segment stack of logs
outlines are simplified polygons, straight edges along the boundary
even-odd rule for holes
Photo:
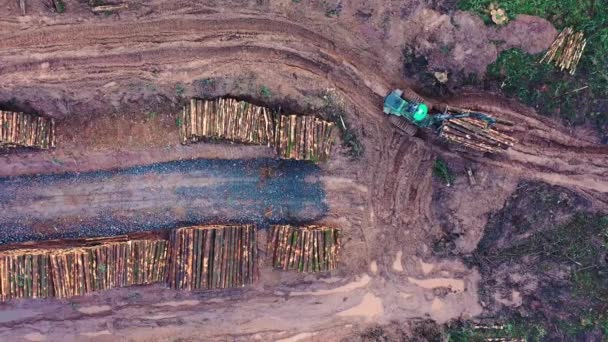
[[[0,111],[0,147],[33,147],[45,149],[55,146],[55,124],[54,119],[41,117],[22,113],[12,112]]]
[[[464,118],[452,119],[444,121],[441,127],[439,136],[449,141],[460,144],[466,147],[480,152],[497,153],[502,152],[514,145],[515,139],[491,127],[485,121],[471,117]]]
[[[281,159],[288,159],[319,161],[326,161],[329,157],[334,138],[333,133],[334,124],[312,116],[282,115],[274,112],[267,108],[258,106],[242,101],[221,98],[211,101],[193,99],[184,107],[180,119],[182,123],[180,129],[181,140],[183,144],[205,140],[222,139],[239,143],[273,146]]]
[[[133,240],[131,241],[115,242],[92,246],[73,248],[6,251],[0,254],[0,299],[57,297],[62,298],[86,294],[94,291],[138,284],[147,284],[164,281],[166,274],[166,267],[168,240]]]
[[[295,270],[301,272],[320,272],[336,269],[338,262],[338,255],[340,247],[339,230],[334,228],[315,226],[295,227],[288,225],[275,225],[270,228],[268,247],[268,251],[272,259],[272,263],[273,267],[285,270]]]
[[[567,27],[561,32],[540,61],[540,63],[553,63],[562,70],[569,70],[570,74],[574,74],[576,70],[576,67],[579,62],[586,45],[586,40],[582,32],[575,32],[571,27]]]
[[[199,226],[183,228],[172,231],[170,242],[172,247],[168,281],[169,286],[178,289],[220,289],[232,287],[241,287],[253,283],[255,278],[257,250],[255,229],[253,225],[241,225],[239,226]]]
[[[242,101],[221,98],[214,101],[207,101],[192,99],[189,104],[184,107],[181,118],[182,124],[180,128],[182,143],[195,142],[205,139],[223,139],[240,143],[270,146],[274,138],[274,132],[273,115],[268,108],[258,106]]]
[[[140,284],[149,284],[164,281],[168,244],[166,240],[136,240],[131,241],[107,244],[93,247],[78,248],[50,254],[54,291],[56,297],[64,298],[74,296],[83,295],[94,291]]]
[[[44,298],[53,296],[53,291],[49,258],[48,253],[42,250],[21,250],[17,251],[6,252],[0,255],[0,300],[4,301],[17,298]]]
[[[326,161],[329,157],[331,146],[333,141],[332,134],[334,124],[311,116],[281,115],[276,118],[276,129],[275,144],[279,157],[285,159],[289,159],[319,161]]]

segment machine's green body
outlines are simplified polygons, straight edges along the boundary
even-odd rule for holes
[[[406,118],[410,122],[421,128],[431,126],[433,123],[433,119],[429,116],[427,105],[421,102],[407,101],[402,98],[402,90],[393,90],[385,99],[383,109],[384,113],[398,116]]]
[[[385,98],[384,103],[383,110],[385,114],[393,115],[403,117],[416,126],[422,128],[433,126],[439,126],[445,120],[469,117],[472,117],[484,121],[490,125],[497,123],[495,119],[487,115],[480,113],[475,113],[471,112],[450,114],[446,113],[443,114],[429,115],[427,105],[420,101],[416,101],[406,100],[402,98],[403,92],[398,89],[394,90]]]

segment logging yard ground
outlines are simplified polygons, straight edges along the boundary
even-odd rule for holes
[[[604,341],[608,333],[608,6],[600,0],[497,1],[511,20],[504,26],[493,25],[486,11],[488,0],[318,1],[297,0],[129,1],[127,10],[94,14],[86,1],[64,0],[65,11],[56,14],[44,1],[28,0],[26,16],[22,16],[18,1],[0,0],[0,110],[42,114],[57,119],[57,148],[43,151],[9,150],[0,152],[0,243],[117,235],[196,224],[255,223],[259,228],[260,278],[251,286],[232,290],[180,291],[156,285],[121,288],[69,299],[17,300],[0,303],[0,341],[196,341],[200,340],[365,341],[483,341],[487,338],[524,338],[530,341]],[[277,160],[272,148],[215,142],[180,145],[178,113],[191,97],[211,99],[228,96],[297,114],[315,114],[342,127],[327,163]],[[464,153],[436,139],[429,130],[412,137],[401,135],[381,112],[383,97],[394,88],[408,88],[422,95],[431,108],[469,108],[514,122],[515,146],[499,156]],[[276,223],[312,223],[341,228],[342,247],[337,270],[309,274],[274,270],[265,258],[267,226]],[[538,61],[561,30],[571,25],[589,39],[575,76]],[[445,83],[434,77],[435,72],[448,73]]]

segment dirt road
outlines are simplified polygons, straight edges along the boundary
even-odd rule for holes
[[[321,221],[344,229],[344,248],[339,270],[331,274],[302,276],[263,269],[259,283],[251,289],[229,293],[189,294],[151,287],[128,289],[76,299],[77,307],[104,306],[84,313],[66,302],[37,302],[0,304],[11,316],[0,322],[0,335],[7,339],[100,339],[170,340],[174,338],[257,339],[336,339],[369,324],[428,317],[443,322],[452,318],[473,316],[482,312],[477,296],[478,273],[455,260],[438,260],[432,256],[433,241],[442,231],[432,201],[436,185],[433,181],[432,164],[437,153],[475,166],[479,186],[471,187],[462,177],[452,188],[449,216],[478,239],[489,214],[500,208],[519,179],[538,179],[580,190],[606,205],[605,195],[608,191],[608,152],[585,135],[573,136],[562,126],[537,116],[532,110],[488,94],[467,94],[449,99],[427,99],[436,107],[450,106],[482,110],[515,122],[518,145],[505,155],[485,158],[457,154],[432,139],[407,138],[397,134],[380,111],[383,96],[392,88],[403,88],[401,50],[404,39],[413,39],[451,20],[413,1],[406,1],[400,11],[389,1],[344,3],[341,18],[328,18],[326,11],[304,3],[306,11],[290,2],[243,1],[212,3],[158,0],[136,4],[119,14],[94,16],[78,1],[66,1],[70,11],[65,15],[50,15],[34,4],[29,16],[17,18],[18,9],[11,5],[0,16],[0,103],[8,109],[40,112],[58,118],[59,149],[51,152],[16,154],[1,157],[0,174],[6,176],[68,171],[85,172],[150,164],[184,158],[217,158],[246,159],[270,156],[259,148],[209,145],[179,147],[175,117],[181,103],[188,97],[238,96],[305,113],[323,106],[329,91],[344,101],[345,117],[366,148],[362,158],[353,161],[339,150],[312,180],[315,200],[325,198],[326,209],[317,201],[311,204],[313,216],[322,213]],[[98,219],[104,210],[115,210],[113,220],[131,221],[130,215],[120,216],[118,200],[132,208],[164,208],[159,201],[179,201],[171,208],[181,208],[187,199],[175,191],[193,179],[152,172],[149,180],[127,175],[102,173],[108,182],[99,182],[92,176],[70,176],[76,187],[60,176],[17,178],[24,182],[49,181],[45,190],[19,188],[7,181],[7,192],[28,201],[2,198],[10,213],[5,224],[30,212],[34,203],[48,205],[44,218],[68,217],[77,212]],[[249,215],[261,217],[269,193],[258,194],[259,173],[243,177],[227,166],[222,172],[235,177],[204,171],[201,181],[225,182],[219,187],[204,187],[204,193],[230,209],[222,219],[237,220]],[[240,213],[217,189],[233,189],[242,182],[250,189],[251,211]],[[187,214],[178,210],[158,219],[176,222]],[[290,189],[284,194],[295,200],[302,195]],[[407,35],[406,25],[421,26]],[[111,195],[90,196],[100,189]],[[149,190],[160,186],[152,198]],[[289,199],[287,207],[300,205]],[[142,299],[129,297],[138,292]],[[299,206],[295,213],[307,212]]]

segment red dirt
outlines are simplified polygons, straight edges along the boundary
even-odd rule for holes
[[[405,87],[400,75],[402,42],[419,43],[409,30],[425,16],[442,16],[414,0],[405,2],[401,11],[392,11],[392,1],[345,3],[339,18],[327,18],[320,4],[253,1],[213,4],[161,0],[133,4],[131,9],[105,17],[89,14],[84,4],[68,1],[65,15],[52,15],[33,4],[28,17],[17,17],[17,7],[9,4],[0,16],[0,102],[24,110],[41,112],[59,119],[57,150],[1,156],[0,175],[107,169],[184,158],[253,158],[268,155],[267,148],[215,145],[179,146],[174,119],[182,99],[192,96],[247,96],[272,105],[287,104],[306,111],[322,107],[324,99],[317,95],[329,89],[344,101],[347,118],[367,150],[360,160],[353,161],[334,150],[334,158],[322,167],[329,212],[323,223],[344,228],[344,252],[339,270],[329,275],[299,275],[272,271],[263,266],[259,284],[249,289],[217,293],[187,293],[152,287],[119,290],[66,301],[32,301],[0,304],[8,317],[0,322],[0,339],[37,338],[78,340],[96,335],[98,340],[131,339],[135,340],[212,339],[268,340],[281,338],[334,340],[365,324],[430,317],[440,322],[456,317],[474,316],[482,312],[477,300],[478,271],[465,268],[460,261],[431,259],[430,241],[440,233],[437,215],[432,206],[432,166],[435,155],[466,160],[485,172],[478,190],[492,189],[499,200],[490,207],[498,207],[512,187],[495,186],[495,182],[515,183],[519,179],[537,179],[579,190],[596,201],[598,207],[606,207],[608,187],[608,150],[588,138],[574,136],[558,124],[540,117],[532,110],[492,94],[463,94],[450,99],[427,99],[435,107],[451,106],[482,110],[517,123],[513,134],[520,142],[506,154],[489,158],[458,154],[429,138],[425,140],[398,135],[380,111],[383,96],[392,88]],[[456,218],[476,214],[478,218],[462,225],[479,233],[487,218],[486,209],[467,213],[465,206],[451,206]],[[78,313],[75,307],[108,304],[109,310],[92,314]],[[485,31],[476,42],[456,41],[463,46],[474,44],[492,51]],[[492,62],[492,53],[469,63],[475,71]],[[488,197],[469,195],[470,206],[483,206]],[[184,299],[197,301],[159,307],[154,304]],[[214,86],[201,86],[198,80],[215,79]],[[270,89],[270,97],[260,94],[261,85]],[[436,61],[457,68],[457,61]],[[453,191],[467,187],[467,183],[459,183]],[[440,40],[428,41],[438,49]],[[538,34],[548,38],[547,30]]]

